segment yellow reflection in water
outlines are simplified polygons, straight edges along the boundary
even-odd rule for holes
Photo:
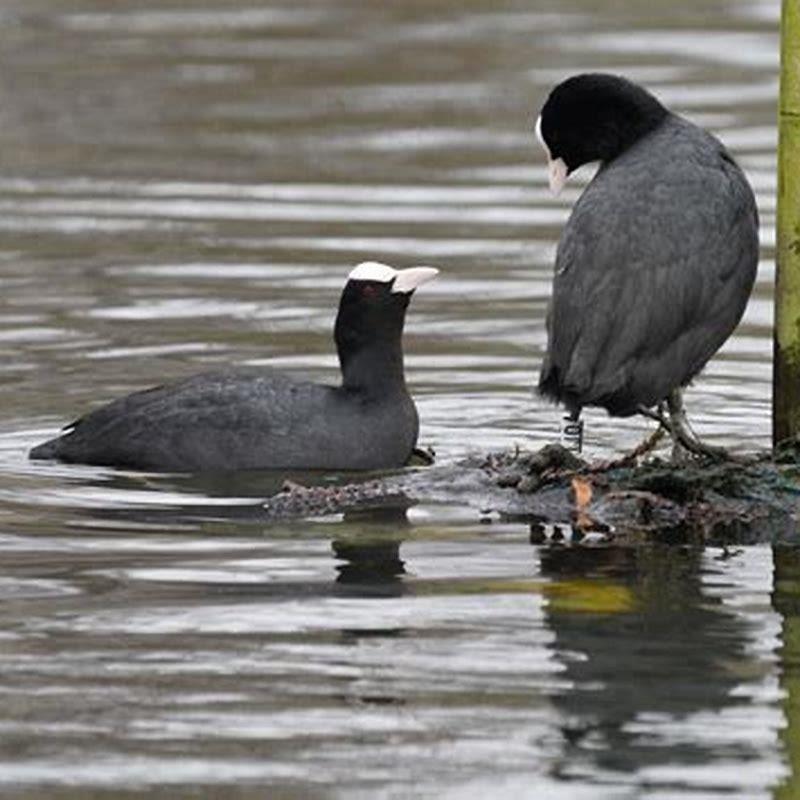
[[[571,580],[548,585],[544,592],[549,599],[550,609],[557,612],[614,614],[612,613],[629,613],[635,609],[636,599],[630,588],[622,584],[591,580]]]
[[[622,584],[593,580],[571,580],[553,583],[523,578],[487,578],[434,581],[416,581],[409,586],[411,592],[416,595],[530,594],[538,594],[547,598],[551,610],[561,613],[589,613],[608,614],[633,612],[637,605],[635,594],[630,588]]]

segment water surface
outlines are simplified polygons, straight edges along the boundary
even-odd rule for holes
[[[0,11],[0,532],[0,794],[51,798],[88,796],[387,797],[683,798],[791,796],[796,747],[796,589],[791,551],[582,548],[531,545],[523,524],[481,524],[471,509],[426,506],[412,510],[407,521],[331,518],[267,525],[251,506],[276,488],[273,475],[211,480],[26,462],[27,448],[96,403],[164,380],[230,364],[275,366],[319,381],[337,379],[330,334],[339,290],[350,267],[364,259],[439,266],[443,276],[415,297],[406,334],[407,372],[422,418],[421,442],[446,463],[474,451],[543,444],[555,438],[560,415],[531,392],[545,342],[543,321],[557,236],[587,174],[554,200],[530,130],[549,86],[576,70],[622,71],[725,140],[745,169],[759,197],[764,248],[756,291],[740,328],[687,395],[697,429],[715,443],[750,451],[768,444],[778,1],[680,0],[662,8],[650,2],[387,0],[382,2],[197,0],[191,3],[7,0]],[[587,416],[589,454],[603,457],[635,443],[648,424],[597,414]]]

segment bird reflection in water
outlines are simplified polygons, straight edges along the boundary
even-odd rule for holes
[[[702,548],[658,546],[624,547],[550,547],[540,548],[541,573],[554,581],[545,606],[546,621],[555,636],[553,649],[573,690],[553,693],[552,700],[563,719],[561,753],[552,766],[554,775],[566,779],[612,772],[641,773],[649,767],[705,765],[714,759],[715,743],[707,738],[676,735],[665,742],[663,718],[669,717],[676,728],[701,715],[719,713],[738,704],[734,690],[753,658],[747,653],[748,635],[744,621],[705,588]],[[756,756],[756,745],[731,744],[731,757],[744,760]]]
[[[334,557],[341,562],[336,565],[337,575],[336,582],[340,585],[358,589],[359,594],[399,596],[404,593],[402,579],[405,574],[404,562],[400,557],[400,547],[402,539],[398,538],[398,533],[410,527],[406,508],[383,508],[369,511],[350,512],[344,516],[352,533],[346,538],[333,539],[332,546]],[[360,522],[365,524],[364,539],[358,534]]]

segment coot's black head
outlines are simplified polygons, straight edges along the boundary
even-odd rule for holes
[[[536,135],[548,154],[550,185],[555,194],[561,189],[568,175],[582,165],[594,161],[609,162],[640,138],[660,125],[669,112],[655,97],[643,88],[619,76],[598,73],[573,76],[555,87],[544,104],[536,124]]]
[[[352,270],[342,293],[335,328],[335,339],[346,384],[379,378],[384,370],[396,372],[398,358],[402,380],[402,354],[401,341],[407,306],[416,288],[435,277],[439,271],[431,267],[417,267],[399,270],[377,262],[364,262]],[[362,373],[368,370],[376,374],[370,376]]]

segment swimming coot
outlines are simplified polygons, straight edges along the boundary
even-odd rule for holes
[[[418,436],[417,412],[405,384],[401,339],[406,311],[414,289],[436,276],[438,270],[422,266],[399,271],[378,262],[365,262],[352,271],[342,293],[334,333],[342,374],[340,387],[301,381],[272,370],[233,370],[204,374],[133,394],[96,409],[67,427],[62,435],[32,449],[31,458],[159,471],[207,471],[253,469],[299,469],[356,470],[398,467],[408,462]]]
[[[758,219],[754,195],[744,175],[724,146],[712,135],[665,108],[650,92],[621,77],[604,74],[579,74],[553,88],[536,123],[536,134],[548,157],[551,190],[559,192],[569,174],[585,163],[599,161],[601,167],[576,203],[559,242],[548,323],[548,345],[539,380],[540,394],[565,405],[575,422],[584,406],[600,406],[616,417],[642,413],[660,420],[682,446],[696,453],[717,453],[717,449],[703,445],[689,428],[683,409],[681,391],[698,373],[733,331],[743,313],[756,276],[758,256]]]

